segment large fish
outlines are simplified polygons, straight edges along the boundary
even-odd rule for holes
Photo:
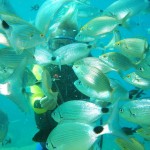
[[[42,44],[47,41],[46,40],[44,34],[43,34],[31,24],[15,15],[7,13],[0,13],[1,19],[1,23],[0,23],[4,32],[6,33],[8,40],[10,44],[14,49],[17,53],[21,53],[26,49],[32,48],[38,45]]]
[[[53,119],[58,122],[65,121],[71,121],[78,122],[89,123],[94,122],[98,119],[104,114],[109,112],[109,108],[103,108],[93,103],[87,101],[79,100],[73,100],[66,102],[62,104],[55,109],[52,114]]]
[[[0,143],[3,142],[3,141],[5,138],[7,134],[8,130],[8,125],[9,123],[7,115],[2,111],[0,109]]]
[[[149,116],[150,114],[150,100],[148,99],[142,99],[140,100],[140,99],[138,100],[130,101],[126,103],[121,107],[119,112],[120,116],[124,118],[125,120],[138,124],[142,126],[149,126],[150,124]]]

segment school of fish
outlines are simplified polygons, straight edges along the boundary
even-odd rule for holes
[[[0,94],[6,97],[17,105],[21,111],[28,113],[31,108],[38,114],[40,109],[32,107],[35,100],[41,100],[42,112],[46,112],[49,108],[53,108],[52,117],[58,124],[49,135],[47,141],[47,150],[101,150],[103,146],[98,143],[105,135],[114,136],[116,145],[117,150],[148,150],[141,141],[150,141],[150,97],[143,94],[150,89],[150,52],[149,39],[135,35],[127,37],[121,34],[125,30],[132,33],[132,29],[138,26],[131,24],[134,17],[142,14],[147,15],[150,11],[150,0],[116,0],[104,9],[94,6],[91,0],[45,0],[37,11],[35,19],[32,23],[27,20],[22,19],[17,12],[12,7],[7,0],[0,0],[0,7]],[[47,65],[57,65],[60,70],[63,65],[71,66],[78,79],[73,83],[77,90],[88,97],[90,99],[71,100],[59,105],[57,103],[58,92],[53,92],[52,87],[53,79]],[[6,136],[8,129],[8,118],[5,116],[4,121],[0,119],[0,142],[2,142]],[[133,131],[131,125],[122,126],[120,119],[136,127]],[[53,100],[52,106],[47,106],[48,98]],[[91,54],[94,49],[98,54],[96,57]],[[148,35],[150,27],[146,29]],[[101,42],[107,38],[108,42]],[[123,85],[123,83],[127,84],[130,88]],[[117,77],[110,74],[115,73]],[[98,3],[106,3],[102,1]],[[107,118],[105,122],[103,118]]]

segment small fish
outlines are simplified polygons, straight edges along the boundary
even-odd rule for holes
[[[148,49],[148,43],[146,39],[134,38],[127,38],[116,42],[114,45],[115,48],[119,49],[122,54],[126,56],[130,59],[132,60],[133,58],[140,59],[140,60],[143,59],[145,53]]]
[[[0,14],[2,20],[2,24],[3,30],[6,34],[9,42],[11,46],[15,49],[16,53],[21,53],[26,49],[32,48],[38,45],[42,44],[47,41],[46,40],[44,34],[43,34],[37,29],[29,23],[22,19],[17,16],[10,14],[4,14],[0,13]],[[5,26],[4,24],[5,21]]]
[[[27,112],[29,111],[29,107],[28,102],[25,96],[24,89],[23,89],[24,87],[22,79],[23,79],[25,69],[27,62],[27,58],[24,58],[18,66],[14,71],[12,75],[8,76],[10,77],[4,81],[0,83],[0,94],[5,96],[16,104],[23,112]]]
[[[88,37],[94,38],[99,35],[104,35],[113,31],[120,23],[121,22],[116,19],[112,17],[104,16],[99,16],[101,17],[97,17],[91,20],[82,27],[79,32],[76,36],[75,39],[78,41],[80,41],[84,40],[84,42],[87,35],[87,39],[88,41]]]
[[[132,68],[134,68],[134,66],[128,58],[121,54],[117,52],[109,52],[104,54],[103,54],[99,56],[99,59],[105,63],[112,68],[119,72],[120,71],[126,71]]]
[[[124,77],[123,79],[127,82],[135,86],[135,87],[143,89],[143,90],[148,89],[150,88],[150,80],[145,78],[140,77],[136,72],[133,72],[129,74]]]
[[[118,111],[117,107],[118,107],[116,103],[113,110],[113,111],[111,115],[106,124],[105,124],[101,126],[94,126],[87,124],[79,122],[66,122],[58,124],[52,131],[49,135],[47,141],[47,148],[50,150],[57,149],[66,150],[70,150],[70,146],[72,150],[88,150],[96,141],[101,135],[106,134],[112,134],[122,138],[126,140],[128,140],[127,136],[124,134],[120,128],[118,121],[118,117],[117,113]],[[114,123],[115,121],[115,125]]]
[[[0,143],[3,142],[7,134],[8,130],[8,125],[9,123],[8,118],[6,113],[4,113],[1,109],[0,112]]]
[[[98,92],[108,92],[108,93],[112,91],[112,87],[111,89],[109,81],[107,77],[102,71],[95,67],[93,67],[86,65],[73,65],[73,67],[72,67],[75,73],[81,82],[85,85],[90,87]]]
[[[109,108],[102,108],[99,106],[93,103],[87,101],[79,100],[70,100],[72,101],[68,101],[60,105],[53,111],[51,116],[56,122],[67,121],[81,122],[86,123],[90,123],[94,122],[100,118],[103,114],[107,114],[109,112]]]
[[[118,137],[115,141],[120,148],[122,150],[144,150],[144,148],[143,144],[142,144],[137,140],[134,138],[129,138],[129,141],[125,141],[124,139],[119,138]]]
[[[53,56],[51,58],[51,64],[59,65],[59,66],[68,64],[68,65],[73,63],[78,60],[87,56],[88,56],[92,48],[93,48],[92,45],[87,44],[83,43],[71,43],[73,44],[69,44],[61,47],[53,52]]]
[[[132,122],[142,126],[149,126],[150,124],[150,120],[147,118],[149,118],[150,110],[150,100],[148,99],[137,99],[139,100],[130,101],[126,102],[120,109],[119,111],[119,115],[126,120],[130,122]]]

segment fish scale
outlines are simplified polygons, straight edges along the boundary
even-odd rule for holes
[[[97,135],[93,132],[93,127],[86,124],[76,122],[74,123],[66,123],[58,125],[51,133],[49,136],[47,140],[48,146],[46,146],[50,149],[53,149],[53,146],[59,149],[60,147],[60,150],[62,146],[62,149],[66,150],[70,150],[70,146],[71,148],[71,150],[86,150],[90,148],[96,140],[97,139]],[[68,143],[63,145],[62,143],[66,143],[66,142]],[[59,134],[58,131],[61,131]],[[81,140],[82,138],[82,142]],[[90,138],[91,137],[93,138]]]
[[[148,99],[140,99],[142,100],[138,100],[130,101],[126,103],[121,107],[120,116],[127,120],[131,122],[136,123],[143,126],[150,125],[150,119],[149,121],[150,111],[150,100]]]
[[[83,43],[72,43],[74,44],[70,44],[63,46],[56,50],[55,51],[53,54],[54,58],[55,57],[57,58],[53,61],[52,59],[51,63],[53,64],[57,64],[55,65],[62,64],[60,65],[75,63],[73,62],[84,57],[88,56],[89,52],[90,54],[91,48],[87,46],[89,46],[90,45]]]
[[[102,71],[97,68],[89,66],[78,65],[74,65],[73,68],[74,71],[77,76],[81,82],[84,82],[82,83],[93,88],[94,90],[99,91],[112,91],[112,87],[111,89],[110,84],[108,78],[104,75]]]
[[[93,103],[87,101],[79,100],[73,100],[64,103],[56,108],[52,113],[52,117],[55,121],[59,122],[68,120],[82,122],[93,122],[97,120],[99,118],[104,114],[101,107]]]

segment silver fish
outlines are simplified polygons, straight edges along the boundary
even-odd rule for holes
[[[102,92],[100,91],[98,92],[89,86],[84,85],[80,80],[76,80],[74,83],[75,86],[80,92],[89,97],[92,99],[94,99],[94,103],[96,103],[100,101],[101,101],[107,102],[105,101],[110,102],[112,101],[111,92],[109,91],[102,91]]]
[[[72,100],[67,102],[66,102],[60,105],[52,112],[52,116],[54,120],[58,122],[65,121],[71,121],[78,122],[89,123],[94,122],[98,119],[104,114],[109,112],[109,108],[102,108],[99,106],[93,103],[87,101],[79,100]]]
[[[45,41],[46,43],[46,39],[43,33],[42,33],[32,25],[24,20],[15,15],[11,14],[6,14],[0,13],[1,18],[1,22],[3,29],[7,36],[8,40],[10,44],[15,50],[16,52],[20,54],[21,53],[26,49],[32,48],[36,46],[44,43]]]
[[[111,92],[112,91],[112,87],[111,89],[109,81],[106,75],[100,70],[98,68],[85,65],[73,65],[73,67],[72,67],[75,73],[81,82],[85,85],[90,87],[98,92],[109,92],[107,91]]]
[[[136,87],[143,89],[150,89],[150,79],[143,78],[139,76],[136,72],[133,72],[129,74],[124,77],[124,80],[133,85]]]
[[[61,47],[53,52],[53,56],[51,58],[51,64],[59,65],[60,67],[60,65],[71,64],[80,59],[84,57],[88,56],[92,48],[92,45],[87,44],[83,43],[71,43],[73,44],[69,44]]]
[[[124,118],[125,120],[138,124],[142,126],[149,126],[150,124],[150,120],[148,119],[150,114],[150,100],[148,99],[140,99],[138,100],[130,101],[126,103],[121,107],[119,112],[120,116]]]
[[[121,54],[117,52],[109,52],[104,54],[103,54],[99,56],[99,59],[105,63],[109,66],[116,70],[117,71],[127,71],[129,69],[134,68],[134,66],[128,58]]]
[[[115,44],[114,42],[114,47],[120,50],[120,54],[121,53],[126,56],[135,64],[139,63],[144,57],[145,54],[148,49],[148,43],[146,39],[138,38],[127,38],[116,42]]]
[[[89,37],[93,38],[97,38],[95,37],[99,35],[104,35],[113,31],[120,23],[121,22],[116,19],[112,17],[104,16],[99,16],[101,17],[97,17],[91,20],[82,27],[79,32],[76,36],[75,39],[78,41],[85,41],[86,39],[86,35],[87,37],[87,41],[88,43],[88,39]]]

